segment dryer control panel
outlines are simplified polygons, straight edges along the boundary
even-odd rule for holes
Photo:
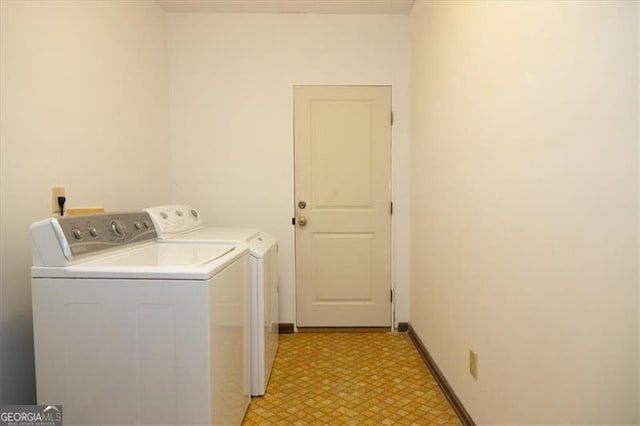
[[[80,216],[71,216],[49,219],[32,224],[32,239],[34,255],[34,265],[36,252],[42,252],[43,266],[61,266],[51,264],[44,259],[51,257],[59,258],[60,253],[65,259],[70,260],[74,257],[92,254],[102,251],[150,240],[154,240],[158,237],[152,220],[147,212],[130,212]],[[58,244],[52,244],[55,240]],[[56,256],[55,251],[59,251]]]
[[[204,222],[198,211],[189,205],[166,205],[164,206],[158,206],[145,209],[150,215],[156,227],[159,239],[165,239],[196,230],[203,227]]]

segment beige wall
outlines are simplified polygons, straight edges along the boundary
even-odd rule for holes
[[[169,188],[168,91],[165,15],[154,2],[141,1],[113,2],[1,1],[0,5],[1,25],[1,106],[0,185],[1,191],[0,224],[1,228],[0,285],[0,403],[35,403],[29,267],[31,263],[29,224],[50,215],[50,186],[60,184],[65,185],[69,206],[101,205],[110,210],[133,209],[170,201]]]
[[[169,49],[173,198],[175,202],[191,203],[200,209],[208,225],[258,227],[276,236],[280,246],[281,298],[281,322],[295,322],[295,302],[293,228],[290,223],[293,212],[293,85],[298,84],[371,84],[391,85],[396,121],[393,131],[393,164],[395,281],[398,288],[397,321],[407,321],[409,300],[409,135],[409,95],[408,91],[409,37],[408,16],[264,15],[169,14]]]
[[[509,423],[638,423],[638,382],[638,15],[635,2],[417,2],[412,12],[412,259],[411,322],[476,422],[486,424]],[[478,352],[479,377],[476,382],[468,372],[468,349]]]
[[[0,403],[30,403],[34,401],[29,274],[29,223],[49,215],[50,186],[64,184],[71,205],[103,205],[110,210],[139,208],[171,201],[197,204],[211,225],[260,227],[277,236],[281,243],[282,322],[295,321],[293,270],[293,195],[292,84],[392,84],[397,124],[394,128],[395,279],[398,290],[398,321],[410,320],[477,423],[636,423],[640,421],[638,225],[638,11],[635,3],[417,2],[411,17],[411,53],[406,16],[215,15],[169,14],[169,78],[168,82],[165,14],[152,2],[0,2],[1,32],[0,250]],[[479,353],[479,380],[475,382],[467,373],[469,347]],[[409,149],[408,61],[411,55],[412,143]],[[167,123],[168,91],[171,97],[171,131]],[[409,238],[415,254],[409,276]],[[412,283],[409,318],[409,279]],[[409,201],[413,220],[409,228]]]

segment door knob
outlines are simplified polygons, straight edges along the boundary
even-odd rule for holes
[[[298,220],[298,222],[299,226],[304,227],[307,223],[307,218],[304,216],[300,216]]]

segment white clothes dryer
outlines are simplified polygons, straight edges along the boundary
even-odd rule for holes
[[[65,424],[87,425],[158,424],[223,425],[240,424],[250,400],[246,292],[248,284],[248,245],[241,243],[165,245],[157,243],[155,227],[147,212],[49,218],[32,225],[33,265],[31,269],[37,400],[39,404],[63,404]]]
[[[151,216],[157,231],[159,239],[169,243],[247,242],[250,252],[249,258],[251,274],[249,289],[250,323],[251,394],[255,396],[264,395],[278,348],[279,336],[279,308],[277,242],[274,237],[257,229],[243,228],[205,228],[203,219],[197,210],[187,205],[167,205],[145,209]]]

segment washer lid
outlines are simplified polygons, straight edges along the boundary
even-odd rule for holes
[[[194,279],[201,280],[208,279],[240,257],[248,253],[248,247],[244,244],[155,244],[121,252],[109,256],[75,264],[67,267],[48,268],[32,267],[32,276],[38,277],[116,278],[151,279]]]

